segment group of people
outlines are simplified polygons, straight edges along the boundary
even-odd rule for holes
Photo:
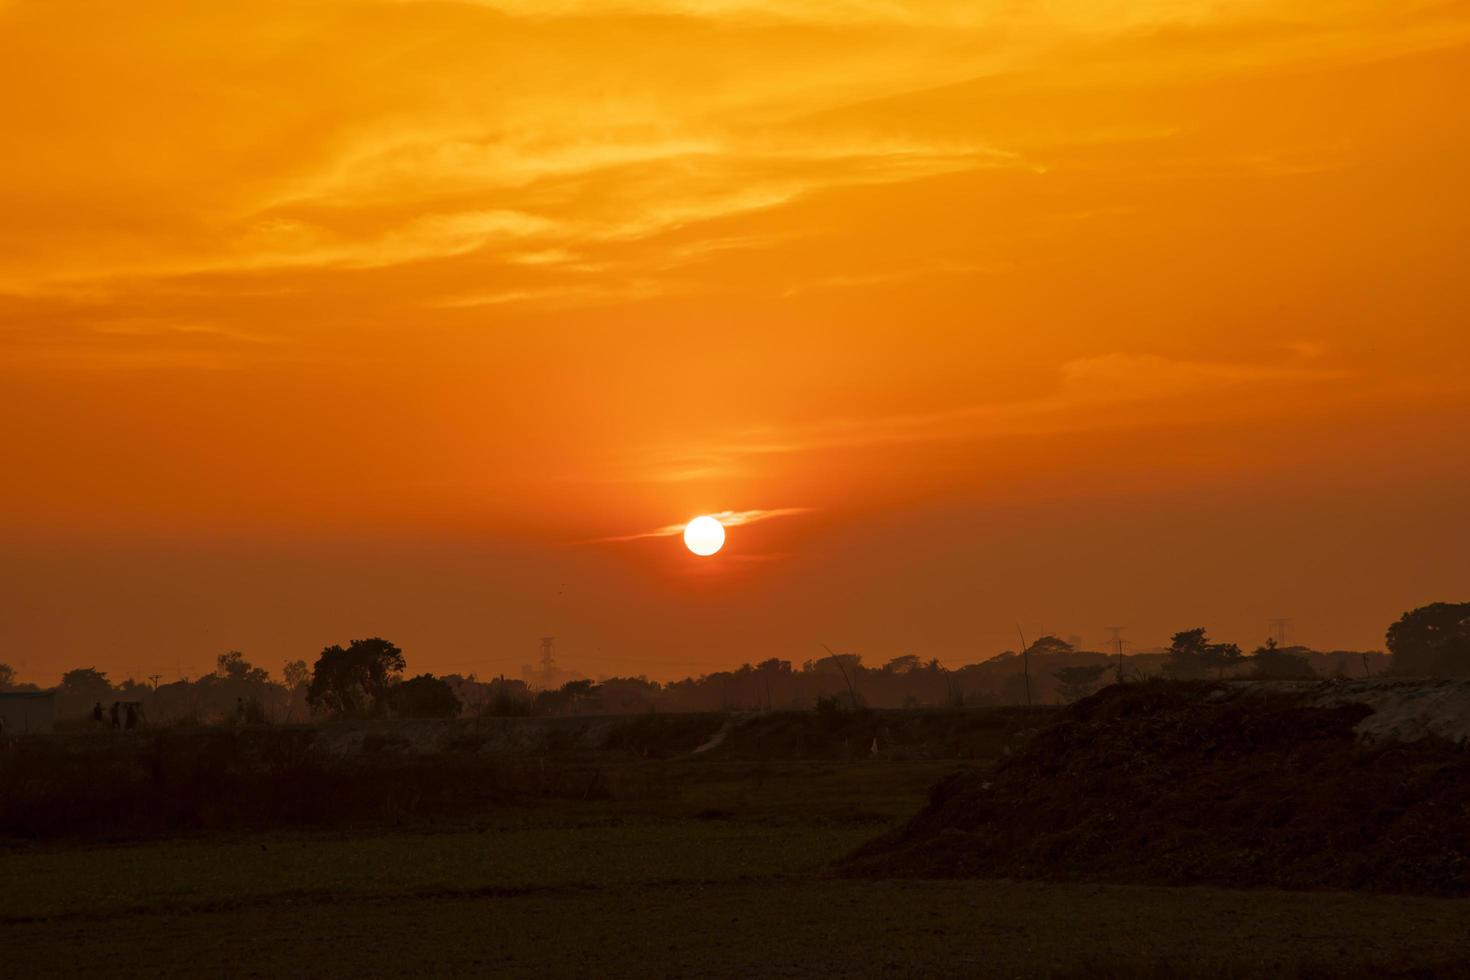
[[[139,718],[139,710],[136,702],[127,702],[125,709],[122,702],[114,701],[107,715],[112,729],[124,729],[132,730],[138,728]],[[101,701],[95,703],[91,716],[94,727],[101,727],[104,722],[104,711]]]

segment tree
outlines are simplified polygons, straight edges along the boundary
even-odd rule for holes
[[[7,664],[0,663],[0,691],[9,690],[14,687],[16,673],[13,667]]]
[[[268,674],[266,670],[252,666],[240,651],[230,651],[217,656],[216,663],[215,676],[225,681],[255,685],[262,685],[268,682]]]
[[[1178,679],[1197,678],[1203,674],[1206,657],[1205,649],[1208,643],[1204,627],[1175,633],[1172,637],[1169,652],[1169,659],[1163,667],[1163,673],[1167,676]]]
[[[1388,628],[1386,635],[1387,646],[1393,657],[1393,673],[1415,676],[1458,676],[1470,674],[1470,603],[1454,603],[1436,602],[1407,612]]]
[[[559,689],[542,691],[535,694],[534,703],[535,713],[545,715],[574,713],[578,706],[596,702],[600,693],[600,687],[588,678],[565,682]]]
[[[93,703],[112,699],[114,690],[105,673],[90,667],[73,669],[64,673],[58,688],[59,693],[77,701]]]
[[[1254,651],[1251,658],[1254,666],[1254,677],[1269,679],[1308,679],[1317,677],[1307,657],[1291,651],[1303,648],[1279,648],[1274,638],[1269,638],[1266,643]]]
[[[1163,669],[1166,676],[1178,679],[1195,679],[1205,676],[1213,670],[1222,678],[1225,669],[1237,665],[1244,659],[1238,645],[1231,643],[1210,643],[1204,627],[1175,633],[1171,639],[1169,658]]]
[[[305,703],[312,675],[311,671],[304,660],[287,661],[282,668],[282,675],[285,691],[285,720],[290,721],[296,715],[298,708],[309,709],[309,705]]]
[[[631,714],[654,709],[661,690],[661,685],[642,676],[632,677],[615,677],[604,679],[599,686],[598,697],[602,710],[610,714]]]
[[[1075,653],[1075,648],[1069,643],[1053,635],[1045,635],[1038,638],[1029,645],[1028,651],[1031,656],[1054,656]]]
[[[828,672],[840,674],[845,671],[854,673],[861,665],[861,655],[852,653],[833,653],[818,659],[808,660],[803,663],[803,672]]]
[[[756,665],[756,679],[759,686],[758,698],[768,710],[773,707],[778,696],[784,699],[788,697],[792,686],[793,666],[791,662],[777,658],[770,658]]]
[[[282,675],[287,689],[292,692],[309,685],[311,678],[311,671],[304,660],[297,659],[283,664]]]
[[[426,673],[390,686],[388,697],[389,706],[397,716],[412,718],[453,718],[461,712],[461,702],[446,681]]]
[[[921,668],[921,662],[917,655],[907,654],[893,658],[882,667],[883,672],[891,674],[905,674]]]
[[[1095,665],[1066,667],[1052,673],[1059,683],[1058,692],[1069,703],[1085,697],[1091,694],[1097,682],[1105,672],[1113,668],[1110,663]]]
[[[1207,646],[1206,666],[1215,669],[1218,677],[1223,679],[1226,670],[1234,668],[1243,662],[1244,656],[1238,645],[1234,643],[1214,643]]]
[[[529,687],[524,680],[499,678],[490,683],[490,696],[483,708],[484,713],[493,716],[523,716],[532,712],[533,698]]]
[[[402,651],[389,641],[377,637],[352,641],[347,648],[336,645],[325,648],[315,663],[306,699],[313,709],[345,717],[381,712],[386,708],[389,688],[406,666]]]

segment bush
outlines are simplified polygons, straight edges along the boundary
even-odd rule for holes
[[[393,685],[388,692],[388,705],[396,716],[409,718],[450,718],[458,716],[461,710],[461,703],[447,682],[427,673]]]

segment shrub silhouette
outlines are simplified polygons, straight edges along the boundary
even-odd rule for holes
[[[1470,603],[1454,603],[1436,602],[1407,612],[1387,629],[1386,643],[1393,657],[1393,671],[1398,674],[1413,676],[1470,676]]]
[[[426,673],[393,685],[389,690],[388,703],[395,716],[412,718],[451,718],[457,716],[462,708],[460,702],[447,682]]]

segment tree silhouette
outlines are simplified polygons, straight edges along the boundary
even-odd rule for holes
[[[283,665],[282,674],[287,690],[294,691],[309,685],[311,678],[311,671],[304,660],[293,660]]]
[[[72,669],[63,674],[58,690],[61,694],[74,698],[79,701],[102,701],[110,699],[115,692],[105,673],[91,667]]]
[[[389,641],[375,637],[352,641],[347,648],[336,645],[325,648],[314,665],[307,700],[313,709],[349,717],[381,712],[385,709],[390,685],[405,668],[406,663],[401,650]]]
[[[1043,635],[1029,645],[1029,655],[1034,656],[1050,656],[1071,654],[1076,652],[1073,645],[1053,635]]]
[[[596,704],[601,687],[589,679],[567,681],[558,689],[538,692],[534,699],[534,709],[537,714],[562,714],[573,713],[580,707],[592,707]]]
[[[251,665],[240,651],[232,651],[217,656],[215,675],[221,679],[227,681],[259,685],[268,682],[268,674],[266,670]]]
[[[1393,659],[1393,671],[1398,674],[1416,676],[1432,675],[1455,676],[1470,674],[1470,603],[1454,603],[1436,602],[1407,612],[1389,627],[1386,634],[1386,642]]]
[[[1278,646],[1274,638],[1270,638],[1254,651],[1251,658],[1254,666],[1253,676],[1260,678],[1277,679],[1308,679],[1317,677],[1307,657],[1294,652],[1302,648],[1296,647],[1282,648]]]
[[[1231,643],[1211,643],[1204,627],[1177,632],[1172,636],[1168,661],[1162,670],[1167,676],[1179,679],[1195,679],[1207,676],[1210,671],[1215,671],[1222,678],[1226,669],[1235,666],[1244,659],[1238,645]]]
[[[417,718],[448,718],[457,716],[461,709],[461,703],[445,680],[426,673],[393,685],[389,690],[388,703],[394,713],[402,717]]]
[[[14,685],[16,673],[13,667],[8,664],[0,663],[0,691],[10,690]]]

